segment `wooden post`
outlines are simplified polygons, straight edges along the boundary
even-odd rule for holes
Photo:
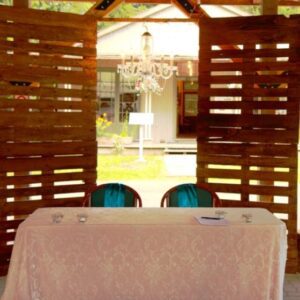
[[[28,8],[29,6],[29,1],[31,0],[13,0],[13,6],[19,8]],[[15,109],[15,114],[27,114],[28,112],[28,110],[23,108],[17,108],[19,109]],[[21,201],[28,200],[28,196],[17,196],[19,197],[14,197],[14,201]],[[24,176],[28,175],[28,172],[14,172],[14,176]],[[15,183],[15,188],[25,188],[29,186],[26,184],[20,184],[16,185]],[[16,49],[14,55],[23,54],[23,49]],[[15,95],[15,99],[20,98],[24,99],[25,102],[26,100],[26,98],[24,96],[20,95]],[[18,39],[18,41],[23,42],[27,42],[27,39]],[[20,84],[16,83],[15,85],[21,85],[21,82]]]
[[[261,14],[264,15],[276,15],[278,12],[278,0],[262,0],[261,7]],[[273,196],[267,195],[260,195],[258,200],[265,202],[272,202],[274,201]],[[272,185],[275,183],[272,181],[260,181],[260,184],[265,185]],[[264,111],[262,110],[258,113],[267,114],[275,114],[275,111]],[[268,49],[272,48],[276,48],[276,45],[271,45],[265,46],[267,45],[262,45],[262,48],[268,48]],[[265,167],[266,168],[260,168],[260,170],[269,171],[267,170],[274,171],[272,170],[274,169]],[[262,59],[262,61],[274,61],[274,59],[272,58],[268,58],[266,59]],[[267,71],[266,71],[262,73],[262,74],[266,75],[271,73]],[[267,100],[262,98],[262,102]],[[274,100],[278,100],[276,97],[275,99],[271,99]],[[276,57],[275,60],[276,62]]]
[[[22,8],[28,8],[30,3],[30,0],[13,0],[13,4],[15,7]]]

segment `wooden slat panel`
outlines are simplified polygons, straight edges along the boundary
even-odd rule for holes
[[[268,167],[272,167],[295,168],[295,157],[290,158],[270,157],[249,157],[245,158],[238,156],[233,156],[218,155],[212,156],[214,155],[208,155],[204,152],[198,151],[197,162],[201,163],[212,164],[220,164],[244,166],[251,166]]]
[[[201,110],[208,109],[240,109],[248,111],[252,111],[256,109],[262,109],[283,110],[288,110],[289,115],[290,114],[295,114],[295,108],[296,110],[298,104],[297,102],[283,101],[236,101],[230,100],[232,101],[205,101],[201,106]],[[200,100],[201,102],[201,97]]]
[[[31,100],[9,99],[4,99],[0,98],[1,102],[0,103],[0,110],[8,109],[13,108],[15,111],[20,109],[24,110],[34,109],[42,111],[45,110],[50,110],[54,111],[61,110],[79,110],[85,112],[95,111],[96,106],[96,102],[77,101],[63,100],[53,100],[45,99]]]
[[[272,136],[273,141],[276,143],[297,143],[298,139],[297,134],[297,130],[284,130],[260,129],[252,130],[248,129],[228,128],[222,127],[224,128],[213,128],[205,127],[205,130],[198,131],[198,141],[200,142],[206,140],[209,135],[209,140],[226,141],[233,141],[240,142],[238,141],[249,142],[256,142],[267,143],[269,140],[269,136]]]
[[[14,67],[7,67],[1,68],[0,66],[0,71],[2,75],[2,80],[7,82],[14,81],[23,81],[45,83],[68,84],[75,84],[88,86],[92,86],[95,81],[96,77],[95,72],[89,71],[85,72],[75,71],[70,71],[58,70],[49,68],[27,67],[26,69],[20,70],[16,73]]]
[[[211,59],[240,58],[254,58],[269,57],[267,58],[274,57],[289,57],[297,54],[297,49],[292,49],[294,50],[287,48],[289,49],[237,49],[214,50],[208,49],[206,53],[204,48],[203,50],[203,55],[208,55]]]
[[[70,127],[63,127],[63,131],[61,127],[51,127],[51,137],[47,133],[48,127],[33,128],[31,127],[24,127],[20,125],[13,128],[9,127],[1,129],[0,142],[10,141],[14,141],[15,143],[27,141],[31,141],[32,142],[44,140],[47,141],[55,141],[59,142],[67,140],[77,140],[86,141],[90,140],[90,136],[95,136],[95,127],[90,127],[92,128],[74,126]]]
[[[297,115],[288,116],[284,115],[272,115],[268,114],[264,115],[250,115],[246,114],[242,115],[231,114],[233,115],[223,114],[211,114],[208,116],[202,116],[200,119],[201,123],[199,125],[201,130],[202,122],[204,126],[241,127],[265,128],[279,128],[294,129],[297,124]]]
[[[290,173],[288,172],[270,171],[254,171],[246,170],[248,171],[238,170],[222,169],[202,168],[198,168],[199,177],[208,178],[212,177],[218,178],[222,178],[239,179],[241,178],[249,180],[264,180],[289,181],[290,179]]]
[[[198,183],[207,182],[219,194],[224,206],[244,206],[265,208],[275,213],[285,214],[288,231],[288,242],[289,246],[287,270],[294,272],[297,268],[297,189],[298,185],[297,176],[298,158],[300,82],[299,78],[300,54],[299,50],[300,16],[289,18],[282,16],[260,16],[258,17],[226,18],[210,19],[199,22],[201,28],[200,41],[198,125],[197,179]],[[217,33],[222,27],[222,34]]]
[[[34,96],[47,98],[52,99],[56,99],[60,97],[64,97],[81,99],[82,98],[85,100],[95,100],[95,91],[87,89],[70,89],[59,87],[55,87],[51,88],[42,86],[43,87],[33,87],[17,86],[13,86],[10,84],[5,83],[1,85],[2,91],[1,90],[2,96],[20,95],[27,96]]]
[[[221,143],[219,144],[215,143],[207,144],[201,143],[198,150],[204,153],[208,153],[211,155],[216,155],[216,154],[220,155],[251,156],[265,156],[272,157],[276,156],[283,157],[292,157],[296,158],[298,153],[297,148],[292,145],[276,145],[268,144],[266,148],[266,144],[251,144],[253,145],[245,144],[240,144],[240,145],[229,143]]]
[[[51,156],[55,155],[56,156],[80,154],[86,154],[93,155],[97,145],[95,141],[89,141],[84,143],[72,141],[73,142],[56,143],[58,142],[45,142],[36,144],[28,143],[11,143],[3,144],[0,149],[0,157],[5,156],[11,158],[20,156],[23,157],[29,156],[30,157],[42,155],[43,156]]]
[[[31,184],[43,182],[43,183],[52,182],[50,183],[57,182],[63,182],[67,184],[68,182],[77,181],[93,181],[95,175],[93,171],[90,172],[86,171],[85,172],[69,173],[57,173],[53,174],[53,172],[47,174],[47,172],[43,172],[43,175],[38,175],[32,174],[32,176],[25,176],[20,175],[12,176],[1,176],[0,179],[4,186],[5,185],[13,185],[17,182],[21,184]]]
[[[200,89],[202,97],[225,96],[230,96],[239,97],[237,96],[246,97],[297,97],[299,96],[298,91],[298,89],[294,88],[288,88],[290,89],[285,88],[271,89],[258,88],[248,89],[242,89],[234,88],[230,89],[222,88],[211,88],[203,86],[201,86]]]
[[[33,210],[44,207],[65,207],[82,206],[83,200],[84,202],[84,197],[80,196],[82,197],[71,198],[57,199],[46,200],[38,201],[40,200],[31,201],[30,205],[28,205],[28,201],[9,202],[4,208],[4,213],[14,215],[26,215],[30,214]]]
[[[92,60],[95,59],[95,48],[90,47],[74,47],[51,43],[52,44],[46,43],[30,43],[23,41],[13,42],[15,41],[2,41],[0,45],[0,53],[6,55],[6,51],[20,51],[20,48],[24,50],[19,54],[29,53],[32,52],[41,54],[48,55],[51,50],[51,55],[68,56],[76,56],[78,59],[83,57],[88,58]],[[7,37],[5,35],[3,38]]]
[[[81,206],[84,198],[84,194],[96,180],[97,144],[95,139],[96,85],[96,20],[91,16],[84,16],[11,7],[0,7],[0,85],[0,239],[0,274],[5,275],[9,261],[16,228],[25,218],[37,208],[59,206]],[[18,82],[27,82],[30,86],[17,86]]]
[[[2,159],[1,162],[2,168],[1,166],[2,171],[6,172],[29,171],[42,170],[42,171],[46,170],[71,169],[77,169],[82,167],[85,168],[92,168],[95,164],[96,160],[94,155],[89,156],[77,156],[71,157],[67,156],[61,157],[48,157],[34,158]]]
[[[15,112],[0,112],[0,126],[4,126],[8,124],[14,123],[16,127],[17,126],[30,126],[34,127],[41,126],[66,126],[66,125],[70,126],[74,126],[78,125],[78,120],[89,123],[93,117],[89,114],[80,113],[76,112],[29,112],[20,116],[16,115]]]
[[[70,67],[85,68],[85,70],[94,70],[97,63],[95,59],[88,58],[83,60],[84,59],[73,58],[64,56],[56,57],[44,55],[43,54],[37,55],[31,55],[21,54],[17,56],[4,53],[1,53],[1,57],[4,59],[0,62],[0,66],[3,67],[9,65],[14,65],[20,67],[24,66],[33,65],[43,67]]]
[[[207,74],[199,76],[199,81],[203,84],[220,84],[243,83],[247,83],[251,82],[253,84],[265,83],[280,84],[286,84],[293,83],[297,86],[299,85],[300,75],[295,74],[293,77],[288,76],[284,74],[285,75],[259,75],[245,76],[237,75],[209,76]]]
[[[274,62],[246,62],[240,61],[242,62],[233,62],[211,63],[199,63],[199,69],[201,69],[202,73],[208,72],[219,71],[299,71],[300,63],[294,63],[282,61]],[[232,56],[229,57],[232,58]]]
[[[1,191],[2,196],[5,197],[31,196],[42,195],[42,196],[47,195],[59,194],[74,193],[78,193],[85,190],[85,184],[69,184],[67,185],[58,185],[54,186],[44,185],[47,186],[46,190],[44,186],[40,187],[13,188],[4,190]],[[6,210],[6,208],[11,206],[11,204],[17,204],[14,206],[18,206],[20,201],[16,201],[18,202],[8,202],[3,206],[4,214]],[[34,205],[33,201],[24,201],[27,206],[31,207]],[[56,200],[50,200],[54,202]]]

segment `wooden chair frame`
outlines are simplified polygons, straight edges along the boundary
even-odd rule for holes
[[[83,203],[82,207],[89,206],[90,206],[90,195],[94,192],[98,190],[103,189],[110,184],[114,184],[116,182],[110,182],[112,183],[107,183],[93,186],[90,190],[86,192]],[[138,192],[131,187],[125,184],[121,183],[120,183],[125,189],[126,191],[131,192],[134,196],[134,206],[132,207],[142,207],[142,200]]]
[[[212,198],[213,203],[213,207],[221,207],[222,205],[221,201],[216,193],[210,189],[208,185],[202,184],[197,184],[191,183],[193,184],[197,187],[210,193]],[[172,192],[176,191],[176,190],[180,184],[173,187],[166,191],[162,197],[161,202],[161,207],[169,207],[169,198]]]

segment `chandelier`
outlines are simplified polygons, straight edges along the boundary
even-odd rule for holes
[[[146,28],[146,32],[143,33],[141,37],[141,55],[137,57],[131,56],[127,62],[124,56],[122,60],[122,64],[117,65],[117,70],[124,78],[132,80],[135,82],[135,90],[139,92],[160,94],[162,92],[163,88],[162,84],[168,79],[177,71],[177,67],[173,65],[173,59],[169,57],[169,64],[164,57],[154,57],[152,54],[152,36]]]

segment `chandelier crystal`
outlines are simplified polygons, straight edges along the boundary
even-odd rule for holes
[[[163,89],[162,82],[164,82],[168,79],[177,71],[177,67],[173,65],[173,60],[171,57],[168,64],[164,57],[154,57],[152,54],[152,35],[147,31],[142,35],[141,42],[141,50],[142,54],[137,57],[130,56],[132,57],[126,62],[125,56],[122,60],[122,63],[117,66],[118,73],[122,75],[125,79],[135,80],[135,89],[140,92],[148,93],[150,92],[160,94]]]

